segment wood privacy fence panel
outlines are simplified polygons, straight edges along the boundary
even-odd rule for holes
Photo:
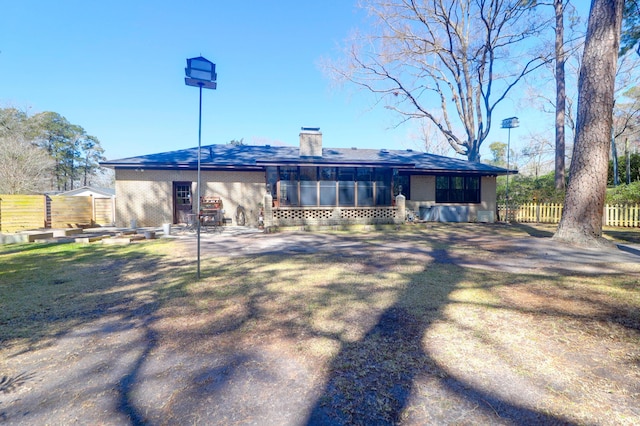
[[[41,228],[45,226],[45,201],[43,195],[0,195],[0,232],[16,232],[24,230]]]
[[[91,196],[50,196],[51,214],[51,228],[68,228],[87,227],[93,225],[93,201]]]
[[[16,195],[0,195],[0,232],[15,232],[45,228],[87,227],[95,224],[111,226],[114,221],[114,198],[95,198],[91,196],[74,196]]]
[[[113,200],[110,198],[94,198],[93,202],[94,212],[94,222],[99,225],[111,225],[114,223],[113,210]]]

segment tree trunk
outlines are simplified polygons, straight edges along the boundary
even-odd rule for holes
[[[555,135],[555,188],[561,190],[565,190],[565,105],[566,101],[565,82],[565,63],[564,40],[564,28],[563,24],[564,10],[563,0],[554,0],[554,5],[556,22],[555,35],[555,51],[556,63],[555,67],[556,87],[556,112]]]
[[[618,158],[617,149],[616,145],[615,138],[612,131],[611,140],[611,152],[613,171],[613,182],[614,186],[618,186],[619,184]]]
[[[626,183],[628,186],[631,182],[631,177],[630,158],[629,141],[627,137],[625,140],[625,152],[626,172]]]
[[[612,115],[614,102],[614,85],[620,39],[622,15],[624,0],[592,0],[582,64],[579,80],[578,114],[572,162],[570,167],[569,180],[563,213],[559,226],[554,238],[563,241],[584,246],[596,246],[607,244],[602,237],[602,225],[604,202],[606,189],[610,139],[613,119]]]

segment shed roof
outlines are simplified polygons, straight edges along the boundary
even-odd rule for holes
[[[86,193],[94,194],[100,196],[107,197],[111,197],[115,196],[115,189],[111,188],[100,188],[88,186],[84,186],[79,188],[59,193],[58,195],[72,196],[85,194]]]
[[[410,150],[361,149],[357,148],[322,148],[322,157],[308,157],[300,156],[299,148],[291,146],[261,146],[224,144],[201,146],[201,170],[227,169],[262,170],[267,166],[278,165],[354,166],[391,167],[418,173],[467,173],[483,175],[499,175],[508,174],[506,169],[486,164]],[[113,168],[180,169],[197,169],[198,147],[187,149],[100,162],[102,166]]]

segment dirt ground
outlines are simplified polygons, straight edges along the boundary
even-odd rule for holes
[[[337,355],[328,347],[327,357],[309,355],[307,345],[323,346],[328,340],[320,335],[309,336],[295,326],[265,330],[256,323],[249,339],[231,333],[235,306],[221,308],[216,327],[200,337],[190,335],[180,307],[163,308],[152,298],[146,303],[123,300],[120,305],[103,307],[100,313],[43,346],[18,351],[0,347],[0,424],[105,424],[335,425],[348,424],[603,424],[640,424],[640,343],[638,310],[618,314],[632,324],[622,329],[608,316],[586,331],[581,328],[585,317],[602,313],[592,301],[572,299],[572,315],[556,316],[554,302],[567,295],[560,289],[543,288],[539,294],[522,285],[502,295],[502,303],[517,305],[518,313],[505,319],[503,312],[468,308],[453,327],[449,321],[426,321],[401,303],[391,309],[360,313],[357,320],[368,326],[358,338],[344,344]],[[451,265],[451,274],[470,269],[529,277],[584,276],[626,275],[637,286],[640,281],[640,247],[630,243],[611,250],[586,250],[559,244],[550,239],[527,235],[509,237],[479,228],[464,228],[458,233],[439,233],[435,227],[429,236],[430,248],[403,235],[387,236],[379,241],[366,234],[292,232],[271,234],[236,229],[217,235],[203,235],[201,245],[202,259],[224,256],[248,259],[258,256],[330,255],[347,259],[364,273],[392,271],[404,263],[418,262]],[[176,234],[171,242],[174,259],[193,259],[196,243],[192,234]],[[474,315],[495,315],[492,330],[474,330]],[[534,318],[544,330],[540,341],[530,341],[525,332]],[[154,272],[140,265],[136,285],[152,285]],[[500,346],[501,337],[520,338],[518,348]],[[355,381],[361,388],[355,396],[341,390],[350,388]],[[598,336],[582,346],[581,333]],[[349,371],[366,371],[362,377],[349,376]],[[538,316],[538,308],[554,315]],[[453,317],[460,312],[444,312]],[[553,375],[563,370],[563,378]]]
[[[534,236],[530,235],[505,238],[503,234],[494,233],[490,228],[464,228],[458,233],[439,234],[437,225],[430,227],[434,232],[428,236],[429,240],[439,242],[447,248],[451,254],[447,261],[461,266],[508,272],[550,272],[605,273],[637,272],[636,266],[640,261],[640,243],[617,242],[617,248],[605,249],[587,249],[558,243],[551,238],[551,232],[532,229]],[[367,235],[355,236],[307,232],[288,232],[277,234],[265,234],[252,228],[228,233],[222,238],[202,233],[201,248],[203,254],[218,256],[235,256],[331,252],[360,253],[374,250],[373,255],[382,255],[386,253],[405,252],[423,253],[431,257],[439,255],[436,251],[424,252],[424,248],[412,244],[411,240],[401,237],[388,239],[383,243],[373,244],[367,241]],[[180,234],[179,239],[185,256],[195,249],[192,234]]]

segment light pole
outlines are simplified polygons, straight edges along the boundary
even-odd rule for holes
[[[505,195],[506,209],[505,222],[509,223],[509,177],[510,169],[509,171],[510,163],[510,135],[511,129],[519,126],[519,121],[517,117],[512,117],[502,120],[501,128],[507,128],[508,130],[507,158],[506,190]]]
[[[205,88],[215,90],[217,86],[216,79],[215,64],[201,56],[199,57],[187,59],[187,68],[185,68],[185,85],[199,87],[199,114],[198,137],[197,170],[197,199],[196,208],[197,230],[197,278],[200,279],[200,230],[201,232],[200,215],[201,185],[201,134],[202,112],[202,89]]]

